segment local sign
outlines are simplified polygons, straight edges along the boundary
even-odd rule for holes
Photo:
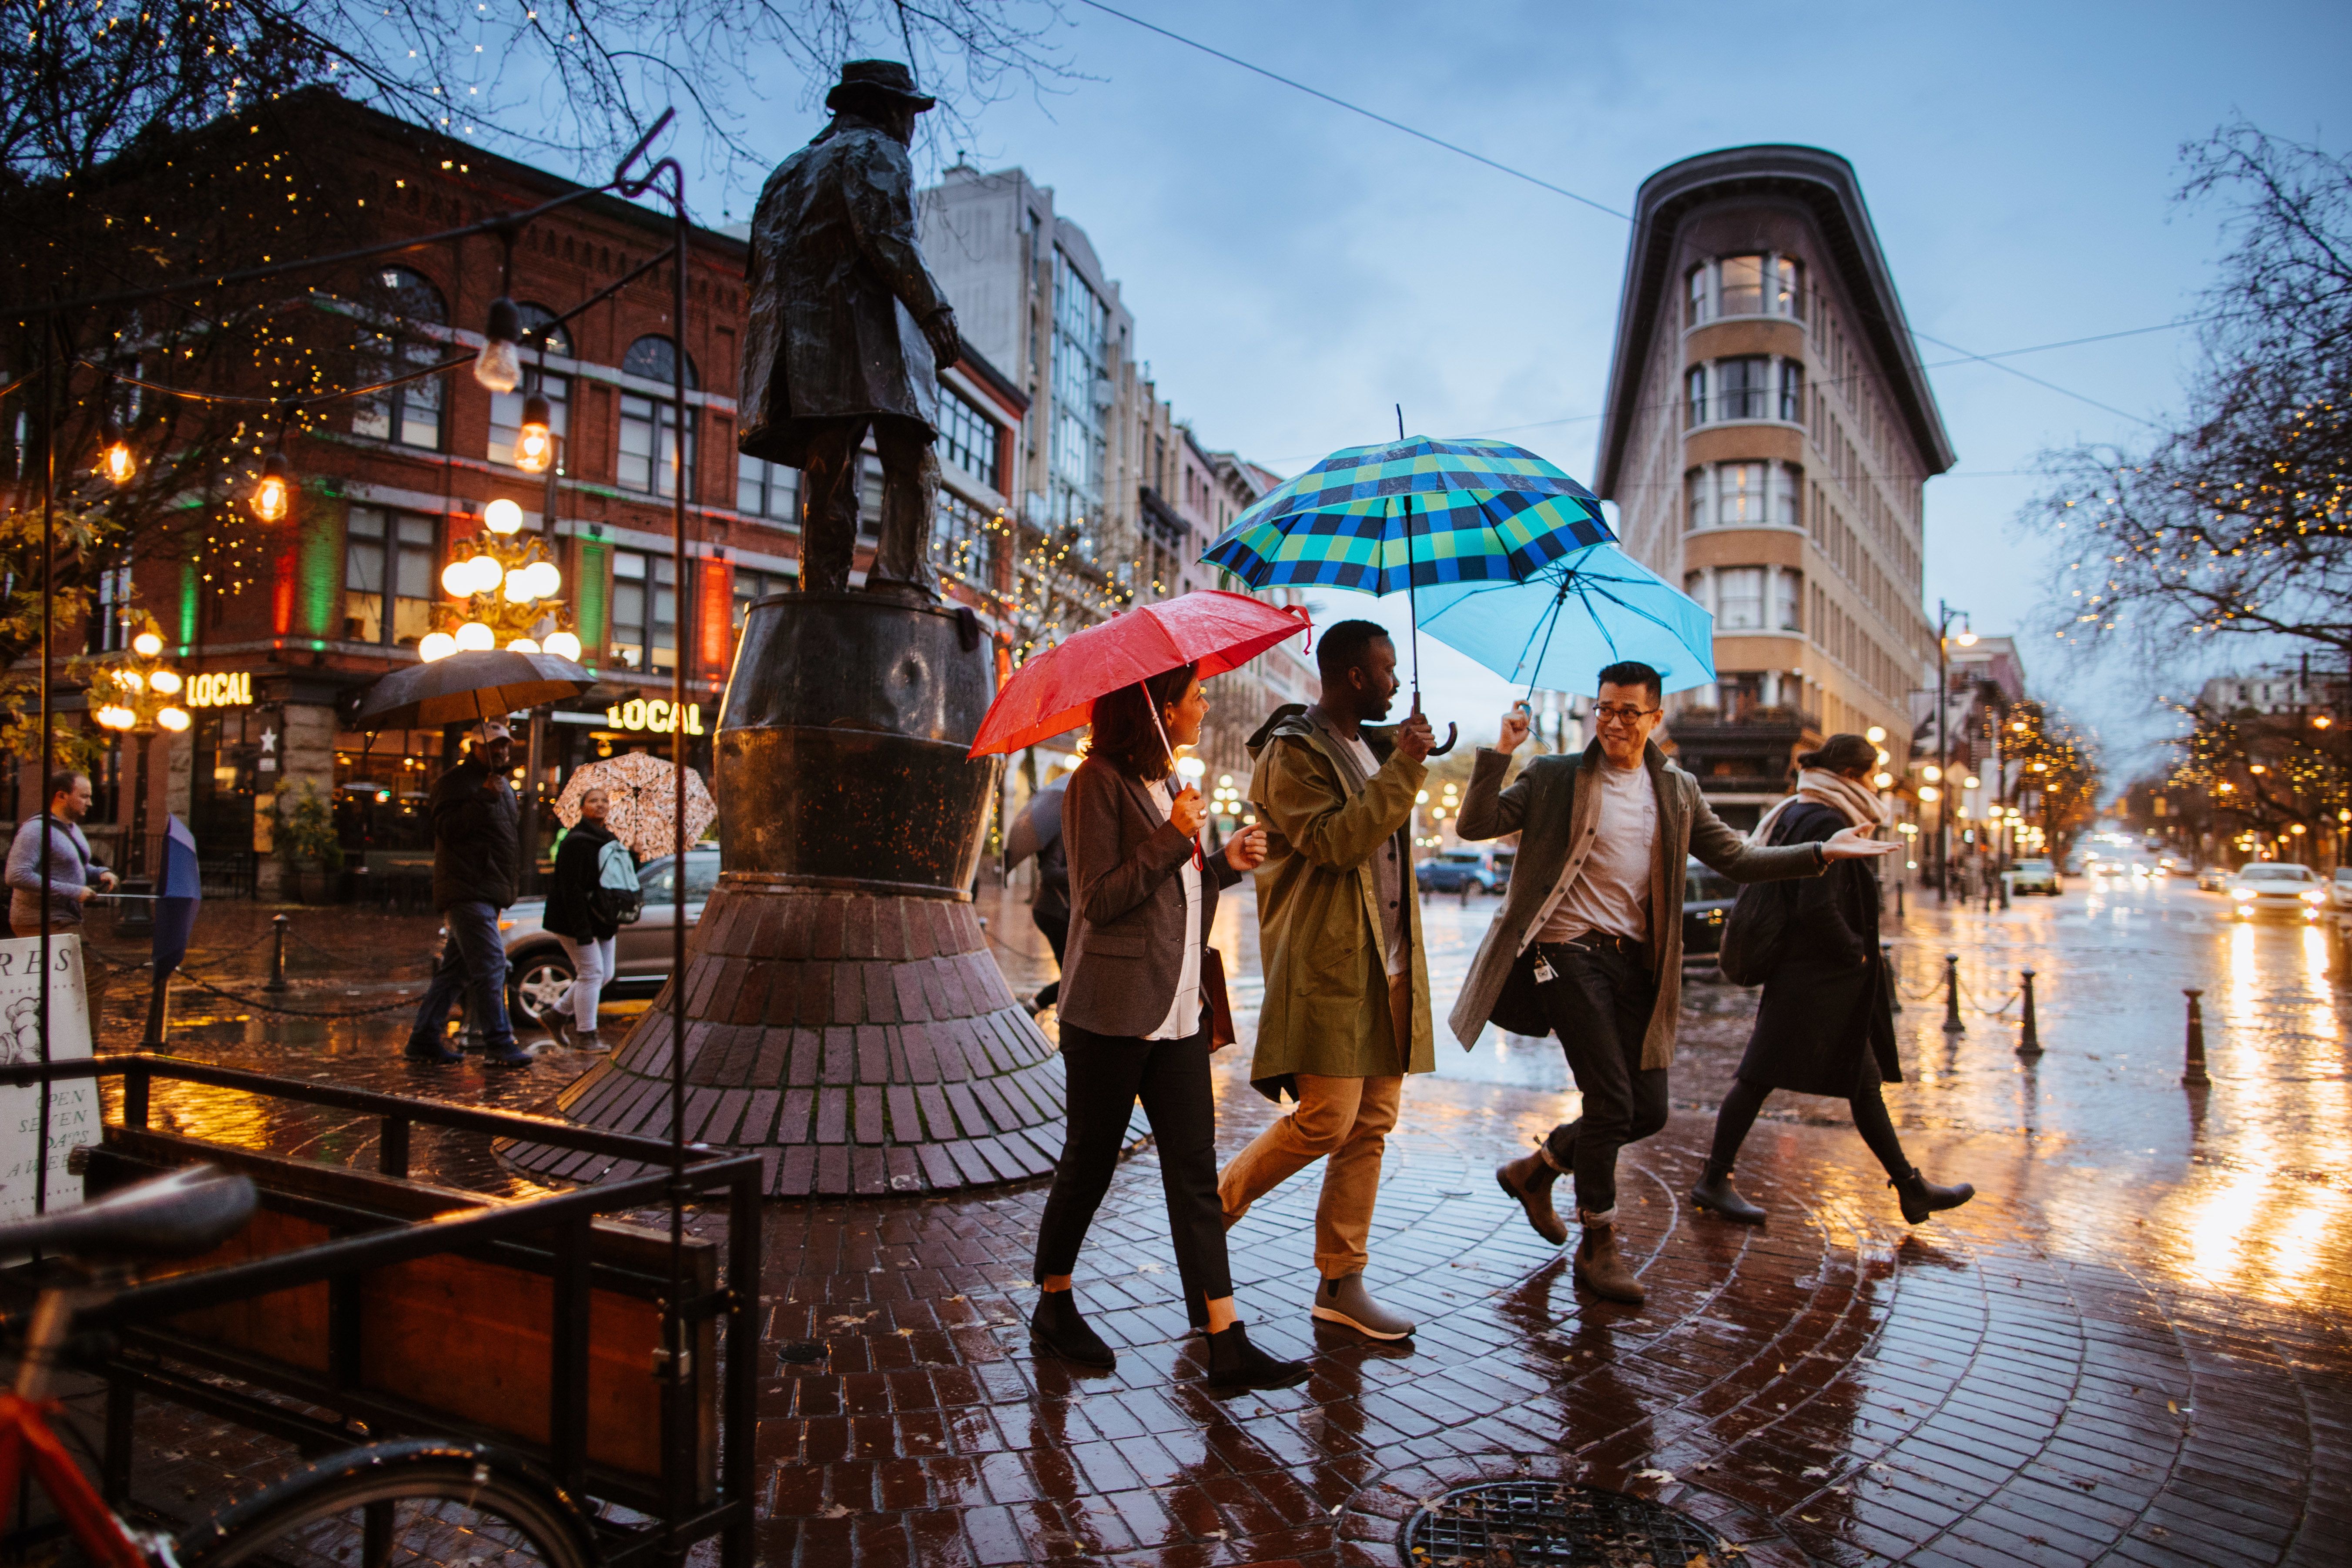
[[[678,730],[681,715],[686,734],[701,736],[704,732],[699,703],[676,705],[664,699],[633,699],[606,710],[607,723],[615,728],[627,731],[671,733]]]
[[[217,708],[251,705],[252,701],[252,675],[248,672],[206,672],[189,675],[186,686],[186,705],[193,708]]]

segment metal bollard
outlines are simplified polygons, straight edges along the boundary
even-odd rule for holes
[[[2021,1058],[2033,1058],[2044,1054],[2038,1037],[2033,984],[2036,972],[2030,968],[2021,971],[2022,1023],[2021,1035],[2015,1052]]]
[[[273,916],[273,946],[270,976],[263,989],[270,993],[284,993],[288,988],[286,978],[286,953],[289,917],[282,913]]]
[[[2200,1000],[2202,993],[2200,989],[2184,988],[2187,1005],[2186,1065],[2181,1081],[2185,1087],[2209,1087],[2211,1081],[2208,1074]]]
[[[1960,1014],[1956,953],[1948,953],[1946,958],[1947,971],[1946,978],[1947,1002],[1946,1016],[1942,1029],[1948,1034],[1965,1034],[1965,1026]]]
[[[2011,907],[2011,874],[2006,872],[1996,873],[1999,888],[2000,908],[2002,911],[2007,911]]]
[[[1882,942],[1881,948],[1883,964],[1882,971],[1885,977],[1891,1013],[1899,1015],[1903,1010],[1899,981],[1894,964],[1891,942]]]
[[[1898,880],[1895,886],[1895,912],[1899,920],[1905,915],[1905,883]]]

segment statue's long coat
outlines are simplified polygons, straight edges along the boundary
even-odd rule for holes
[[[824,134],[789,158],[772,174],[761,195],[751,229],[738,446],[744,454],[799,468],[804,462],[813,420],[881,416],[914,419],[936,434],[936,367],[932,349],[918,325],[947,301],[921,258],[917,244],[912,167],[907,148],[867,121],[843,113]]]

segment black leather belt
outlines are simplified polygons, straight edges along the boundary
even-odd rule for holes
[[[1539,940],[1531,945],[1537,949],[1574,950],[1580,951],[1612,950],[1631,955],[1639,955],[1645,944],[1636,940],[1618,935],[1595,931],[1588,931],[1569,942],[1553,942]]]

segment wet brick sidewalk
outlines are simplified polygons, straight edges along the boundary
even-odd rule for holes
[[[1153,1153],[1121,1168],[1078,1269],[1082,1302],[1121,1356],[1116,1374],[1082,1377],[1029,1350],[1027,1261],[1045,1194],[1039,1185],[943,1200],[769,1205],[766,1342],[822,1341],[824,1361],[761,1368],[761,1563],[1393,1563],[1405,1517],[1451,1486],[1521,1476],[1632,1490],[1703,1519],[1756,1563],[2340,1563],[2352,1539],[2352,1350],[2343,1327],[2352,1283],[2340,1151],[2349,1096],[2336,994],[2306,932],[2229,930],[2206,907],[2162,889],[1992,916],[1916,910],[1897,939],[1907,989],[1924,992],[1948,947],[1963,952],[1970,1032],[1948,1038],[1924,1001],[1903,1016],[1908,1082],[1889,1093],[1912,1157],[1941,1178],[1973,1180],[1979,1199],[1917,1229],[1903,1226],[1881,1175],[1831,1103],[1781,1096],[1743,1154],[1740,1184],[1774,1218],[1754,1232],[1692,1213],[1685,1200],[1710,1125],[1692,1108],[1626,1159],[1621,1212],[1651,1300],[1634,1310],[1589,1300],[1493,1184],[1492,1167],[1575,1107],[1553,1045],[1494,1037],[1411,1085],[1385,1172],[1372,1248],[1375,1289],[1423,1323],[1410,1343],[1381,1346],[1308,1322],[1313,1173],[1263,1200],[1233,1234],[1240,1305],[1256,1340],[1316,1363],[1305,1386],[1221,1403],[1205,1398],[1175,1289]],[[395,1060],[401,1017],[289,1024],[192,1002],[181,1047],[205,1057],[455,1098],[539,1104],[584,1063],[561,1055],[507,1079],[467,1067],[422,1075]],[[246,1489],[271,1471],[268,1455],[148,1415],[139,1490],[185,1510]],[[1678,1107],[1706,1107],[1744,1038],[1742,994],[1702,987],[1675,1079]],[[364,1161],[363,1137],[194,1095],[171,1111],[193,1131]],[[2192,1095],[2178,1087],[2179,985],[2211,985],[2216,1087]],[[2043,971],[2048,1058],[2031,1069],[2015,1059],[2005,979],[2022,962]],[[1230,1051],[1218,1070],[1221,1147],[1232,1153],[1271,1115]],[[1018,991],[1045,975],[1016,910],[1000,910],[991,933]],[[397,969],[416,922],[318,931]],[[1432,918],[1433,946],[1465,957],[1486,913]],[[432,1156],[440,1173],[495,1182],[481,1151],[453,1142]],[[250,952],[226,954],[237,990],[257,974]]]

